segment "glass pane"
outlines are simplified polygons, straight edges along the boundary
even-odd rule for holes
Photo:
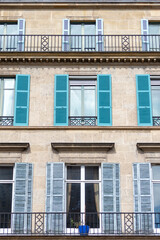
[[[85,167],[85,180],[99,180],[99,167],[97,166],[89,166]]]
[[[67,169],[67,179],[70,180],[80,180],[81,177],[80,172],[80,166],[68,166]]]
[[[5,79],[4,82],[4,89],[14,89],[15,83],[15,79]]]
[[[159,213],[160,213],[160,183],[155,183],[153,184],[154,200],[154,212]],[[155,226],[156,228],[160,228],[160,214],[155,214]]]
[[[92,24],[84,24],[84,34],[87,35],[96,35],[96,27],[94,23]]]
[[[4,90],[4,94],[3,105],[3,116],[13,116],[14,114],[14,90]]]
[[[11,166],[7,167],[5,166],[1,166],[0,169],[0,180],[13,180],[13,167]]]
[[[0,35],[3,35],[4,33],[4,24],[0,24]]]
[[[86,217],[85,221],[87,225],[88,225],[92,228],[98,228],[99,226],[99,213],[98,215],[99,209],[99,184],[91,183],[86,183],[85,186],[85,207]]]
[[[71,35],[81,35],[82,33],[82,25],[80,24],[71,24]]]
[[[75,228],[78,227],[80,220],[80,184],[78,183],[68,183],[67,186],[67,227],[71,228]]]
[[[81,116],[81,88],[73,87],[71,87],[70,90],[70,116]]]
[[[149,23],[149,34],[151,35],[154,34],[152,35],[156,35],[160,34],[160,23]]]
[[[85,50],[86,50],[90,51],[95,50],[96,45],[95,44],[96,40],[95,42],[95,36],[92,36],[96,34],[96,31],[95,24],[84,24],[84,34],[88,36],[85,37]]]
[[[95,116],[96,114],[96,100],[95,102],[96,96],[95,87],[88,87],[84,86],[84,116]]]
[[[7,24],[7,28],[6,33],[9,35],[13,34],[17,34],[18,33],[18,29],[17,24]]]
[[[1,183],[0,186],[0,212],[7,212],[5,213],[9,212],[7,213],[11,212],[12,195],[12,185],[11,183],[7,184]]]
[[[79,36],[71,36],[71,49],[74,50],[80,50],[81,48],[81,44],[82,46],[81,42],[82,40],[81,36],[82,32],[82,28],[81,24],[71,24],[71,35],[81,35]]]
[[[152,170],[153,180],[160,180],[160,165],[154,165],[156,166],[152,166]]]
[[[152,106],[153,116],[160,116],[160,106],[159,108],[160,104],[160,89],[155,89],[155,85],[153,90],[153,87],[152,90]]]
[[[159,36],[151,36],[150,38],[149,36],[150,50],[155,50],[159,49],[160,45],[160,40]],[[150,23],[149,26],[149,34],[152,35],[159,35],[160,33],[160,23]]]

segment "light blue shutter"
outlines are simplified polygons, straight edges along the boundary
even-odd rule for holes
[[[63,31],[62,35],[63,33],[62,42],[62,51],[69,51],[70,48],[69,43],[70,28],[70,20],[68,19],[63,19]]]
[[[112,124],[112,103],[111,80],[111,75],[107,75],[101,74],[102,75],[97,75],[97,108],[98,106],[97,113],[97,118],[98,126],[111,126]]]
[[[97,34],[96,39],[96,51],[104,51],[104,39],[103,34],[104,36],[103,31],[103,19],[96,19],[96,36]]]
[[[109,163],[103,163],[102,166],[102,202],[103,222],[102,224],[104,233],[114,233],[121,232],[121,219],[120,214],[118,214],[120,211],[120,169],[119,164]]]
[[[25,19],[18,19],[18,51],[24,51],[24,46],[25,38],[24,34],[25,36]]]
[[[56,163],[49,163],[47,164],[46,183],[46,190],[47,188],[46,195],[46,211],[47,215],[46,222],[46,229],[47,233],[63,233],[64,229],[64,218],[65,216],[63,215],[64,209],[64,163],[58,162]]]
[[[142,51],[149,51],[149,37],[147,35],[149,34],[148,27],[148,20],[146,19],[141,19],[141,35],[143,35],[142,38]]]
[[[15,96],[14,113],[14,126],[28,126],[29,112],[29,102],[30,84],[30,75],[22,75],[18,74],[17,76],[16,74],[16,81]]]
[[[54,93],[54,126],[68,126],[68,83],[69,76],[67,75],[55,75]]]
[[[31,230],[32,218],[30,213],[32,212],[32,193],[33,173],[33,168],[32,164],[28,163],[16,163],[15,166],[15,184],[13,196],[13,212],[17,214],[13,214],[13,229],[14,233],[27,233],[31,232]]]
[[[152,113],[151,98],[150,75],[136,75],[136,80],[137,98],[137,109],[138,125],[141,126],[152,126],[153,124],[152,117]]]
[[[151,169],[150,163],[134,163],[133,166],[133,177],[134,197],[134,208],[136,213],[142,213],[140,214],[135,214],[135,229],[137,232],[143,233],[148,232],[152,232],[153,225],[152,221],[152,214],[147,214],[151,212],[151,186],[150,167]]]

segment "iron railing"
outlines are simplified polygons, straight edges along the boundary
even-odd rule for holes
[[[73,116],[71,117],[70,115],[69,120],[69,125],[72,126],[94,126],[98,125],[96,123],[97,117],[95,116],[82,116],[84,117],[80,116],[73,117]]]
[[[13,125],[14,117],[12,116],[0,116],[0,126],[12,126]]]
[[[153,126],[160,126],[160,117],[153,117]]]
[[[37,234],[52,235],[79,235],[79,231],[78,229],[79,225],[85,225],[89,226],[89,235],[123,235],[137,235],[160,234],[160,213],[117,213],[113,212],[103,213],[55,213],[48,213],[41,212],[37,213],[0,213],[0,235],[19,234],[19,235],[28,234],[32,234],[39,235]]]
[[[140,52],[145,51],[143,52],[151,51],[160,52],[160,35],[0,35],[0,52],[15,52],[19,51],[30,52],[66,52],[70,51],[79,52],[96,52],[94,51],[103,52]]]

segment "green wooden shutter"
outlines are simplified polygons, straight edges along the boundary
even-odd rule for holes
[[[68,19],[63,19],[63,31],[62,36],[63,34],[62,41],[62,51],[69,51],[70,49],[69,42],[70,28],[70,20]]]
[[[64,163],[58,162],[56,163],[49,163],[47,164],[46,183],[46,190],[47,188],[46,195],[46,211],[47,215],[46,220],[46,229],[47,233],[63,233],[64,229],[64,218],[65,216],[63,215],[64,209]]]
[[[13,214],[13,229],[14,233],[27,233],[31,232],[31,230],[32,218],[30,213],[32,212],[32,193],[33,173],[33,165],[29,163],[16,163],[15,166],[15,180],[14,178],[15,183],[13,197],[13,212],[17,214]],[[29,214],[23,214],[27,212]]]
[[[119,164],[109,163],[103,163],[102,166],[102,204],[103,220],[102,224],[104,233],[114,233],[119,231],[120,233],[121,229],[121,219],[120,214],[116,214],[120,212],[120,169]]]
[[[150,78],[150,75],[136,75],[136,80],[137,98],[137,109],[138,125],[141,126],[151,126],[153,125],[152,116],[151,96]]]
[[[24,49],[25,37],[24,38],[25,30],[25,19],[18,19],[18,51],[22,51],[26,50]]]
[[[97,108],[98,106],[97,113],[97,118],[98,126],[111,126],[112,124],[112,102],[111,79],[111,75],[107,75],[101,74],[102,75],[97,75]]]
[[[149,51],[149,40],[148,33],[149,35],[148,26],[148,20],[146,19],[141,19],[141,27],[142,41],[142,51]]]
[[[29,102],[30,84],[30,75],[22,75],[18,74],[17,76],[16,74],[16,81],[15,96],[14,113],[14,126],[28,126],[29,110]]]
[[[69,76],[67,75],[55,75],[54,95],[54,125],[57,126],[68,126],[68,82]]]
[[[96,19],[96,36],[97,34],[96,39],[96,51],[104,51],[104,44],[103,29],[103,19]]]

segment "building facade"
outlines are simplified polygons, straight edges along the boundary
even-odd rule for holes
[[[2,237],[13,235],[25,236],[29,234],[59,236],[65,235],[70,237],[79,236],[78,225],[89,225],[89,236],[102,236],[107,238],[111,235],[122,236],[131,235],[138,239],[139,235],[151,236],[157,238],[160,231],[160,90],[160,1],[143,0],[137,1],[57,1],[4,1],[0,1],[0,157],[0,233]]]

